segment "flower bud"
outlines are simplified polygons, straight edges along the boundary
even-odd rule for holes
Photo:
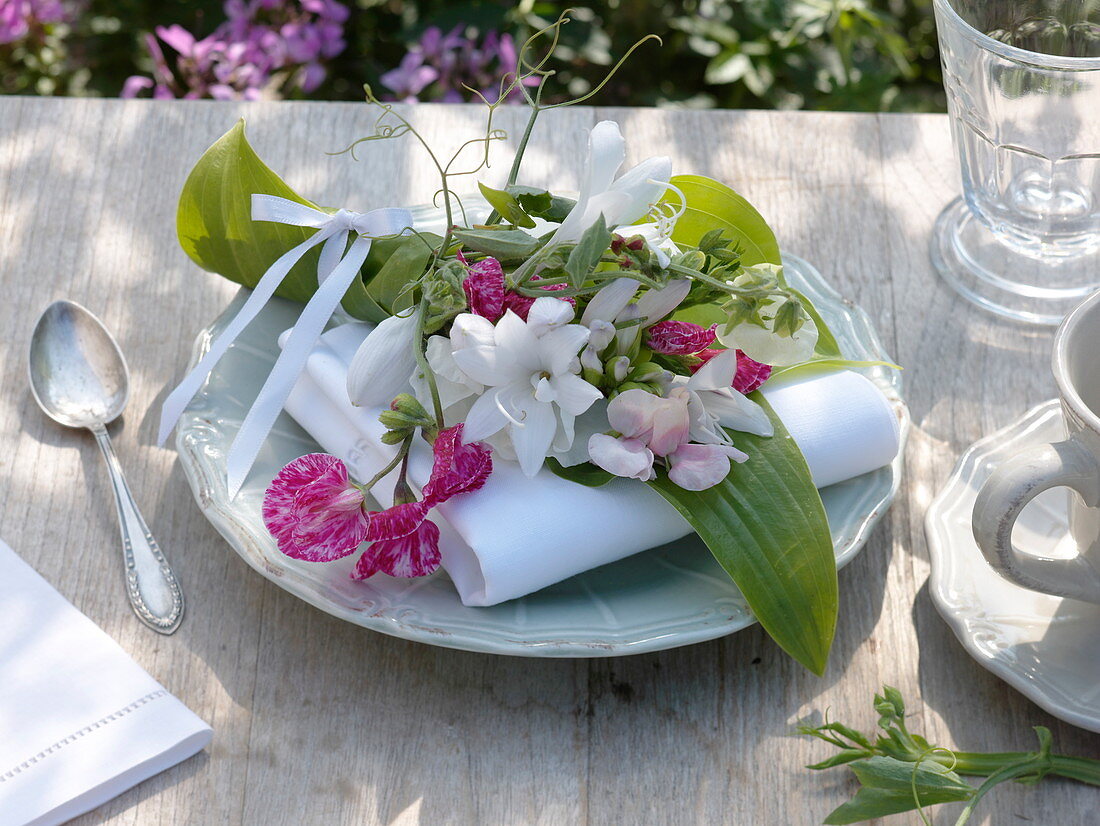
[[[611,360],[608,364],[608,369],[614,381],[619,382],[623,382],[627,377],[630,372],[631,362],[630,358],[624,355]]]
[[[595,348],[590,344],[581,352],[579,360],[582,369],[592,371],[598,376],[603,374],[603,365],[599,357],[598,348]]]
[[[351,402],[357,406],[376,407],[388,404],[397,394],[405,390],[416,367],[416,358],[413,347],[417,320],[415,312],[405,316],[391,316],[383,321],[366,337],[353,358],[348,370],[347,387]]]
[[[398,480],[394,488],[394,498],[393,502],[394,506],[411,503],[417,501],[417,497],[405,478],[403,474]]]
[[[601,352],[615,339],[616,329],[611,321],[596,319],[589,324],[590,333],[588,346],[592,348],[597,352]]]
[[[698,250],[689,250],[677,257],[676,262],[681,266],[700,271],[702,270],[706,263],[706,255],[702,252]]]
[[[636,367],[627,377],[633,381],[644,382],[649,382],[658,381],[666,371],[659,365],[653,362],[644,362]]]

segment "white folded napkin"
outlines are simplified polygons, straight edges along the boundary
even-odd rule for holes
[[[212,729],[137,665],[115,642],[60,595],[6,545],[0,541],[0,826],[44,826],[63,823],[108,801],[129,788],[200,751],[211,741]]]
[[[442,563],[466,605],[487,606],[522,596],[574,575],[682,537],[692,531],[681,515],[649,487],[634,480],[618,479],[596,489],[569,482],[544,469],[533,478],[525,477],[516,463],[497,461],[483,489],[456,497],[433,510],[433,518],[440,527]],[[879,389],[865,377],[845,370],[780,383],[764,393],[804,453],[816,484],[821,487],[888,465],[898,451],[898,418]],[[394,449],[381,443],[380,410],[351,406],[346,389],[347,368],[355,351],[372,327],[352,322],[329,330],[310,356],[305,370],[285,408],[327,452],[345,460],[353,476],[362,481],[372,478],[392,458]],[[414,486],[424,486],[431,472],[431,454],[426,444],[416,441],[410,458],[409,477]],[[393,472],[374,489],[379,500],[386,506],[397,475]]]

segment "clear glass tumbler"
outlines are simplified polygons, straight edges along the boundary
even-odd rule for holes
[[[961,170],[963,195],[940,213],[932,240],[931,256],[939,273],[967,298],[1002,315],[1032,323],[1055,324],[1083,298],[1100,288],[1100,0],[933,0],[954,143]]]

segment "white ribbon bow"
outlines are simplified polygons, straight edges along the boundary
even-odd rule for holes
[[[365,261],[374,238],[402,234],[413,226],[413,217],[408,209],[387,208],[358,213],[342,210],[332,214],[276,196],[252,194],[252,219],[315,228],[319,231],[277,259],[259,281],[245,303],[196,366],[169,395],[163,404],[157,443],[163,444],[185,409],[219,360],[273,295],[285,277],[310,249],[323,243],[318,265],[318,289],[308,302],[232,444],[227,457],[227,483],[231,499],[237,494],[306,362],[308,355]],[[349,249],[347,244],[350,235],[356,235]]]

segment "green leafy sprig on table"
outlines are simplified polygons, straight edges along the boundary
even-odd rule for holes
[[[905,704],[898,690],[887,685],[874,699],[880,733],[867,735],[840,723],[800,727],[798,733],[825,741],[839,750],[835,755],[807,768],[821,770],[848,765],[861,785],[855,796],[828,815],[824,822],[828,826],[843,826],[903,812],[917,811],[926,825],[930,822],[923,810],[932,805],[957,802],[965,804],[954,826],[967,824],[978,803],[996,785],[1010,781],[1035,784],[1050,774],[1100,787],[1100,760],[1052,754],[1052,735],[1046,727],[1034,726],[1039,748],[1033,752],[979,753],[956,751],[931,744],[924,738],[909,731],[905,723]],[[963,776],[986,778],[977,787],[963,780]]]

